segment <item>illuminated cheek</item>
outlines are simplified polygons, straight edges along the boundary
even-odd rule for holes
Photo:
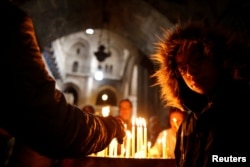
[[[187,86],[190,87],[192,86],[190,86],[192,82],[192,79],[189,77],[183,76],[183,79]]]

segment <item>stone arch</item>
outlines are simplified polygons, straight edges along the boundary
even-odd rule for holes
[[[78,103],[79,98],[79,94],[80,90],[79,90],[78,86],[73,83],[67,83],[63,85],[63,93],[71,95],[73,95],[73,104],[77,105]]]
[[[96,100],[96,105],[99,106],[106,105],[113,106],[117,106],[118,101],[118,97],[117,94],[116,89],[111,86],[103,86],[102,89],[101,87],[97,93]],[[102,97],[105,93],[108,97],[108,99],[107,100],[103,100]]]

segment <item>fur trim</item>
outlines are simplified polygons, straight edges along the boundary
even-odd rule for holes
[[[181,47],[187,47],[184,45],[192,44],[196,43],[201,45],[203,50],[204,55],[213,57],[215,62],[220,66],[226,62],[233,62],[235,56],[232,52],[233,48],[237,48],[233,50],[241,50],[241,48],[234,47],[236,43],[235,42],[234,35],[228,35],[229,32],[221,31],[223,29],[215,29],[215,27],[210,28],[205,26],[199,23],[189,23],[185,24],[178,24],[168,29],[164,30],[163,36],[157,44],[156,42],[156,50],[155,54],[151,55],[151,60],[156,64],[157,68],[156,72],[151,76],[156,78],[156,82],[155,85],[159,85],[161,89],[161,97],[167,106],[176,107],[184,111],[184,106],[182,105],[180,91],[180,82],[183,78],[178,77],[174,58],[179,50],[186,51]]]

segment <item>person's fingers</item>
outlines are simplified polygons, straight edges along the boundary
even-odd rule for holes
[[[117,137],[117,140],[119,144],[123,144],[123,138]]]

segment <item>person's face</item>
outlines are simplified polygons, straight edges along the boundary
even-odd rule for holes
[[[190,49],[180,54],[177,54],[175,58],[177,65],[177,69],[187,86],[192,90],[197,93],[202,94],[207,94],[214,89],[215,86],[217,81],[218,74],[213,62],[212,58],[205,56],[204,55],[202,51],[198,50],[196,46],[192,47],[191,45]]]
[[[173,112],[172,114],[171,112],[170,119],[170,124],[171,128],[175,131],[177,131],[184,118],[183,114],[182,114],[178,112]]]
[[[132,110],[130,103],[126,101],[124,101],[120,103],[119,108],[120,117],[124,120],[126,121],[130,119],[131,118]]]

